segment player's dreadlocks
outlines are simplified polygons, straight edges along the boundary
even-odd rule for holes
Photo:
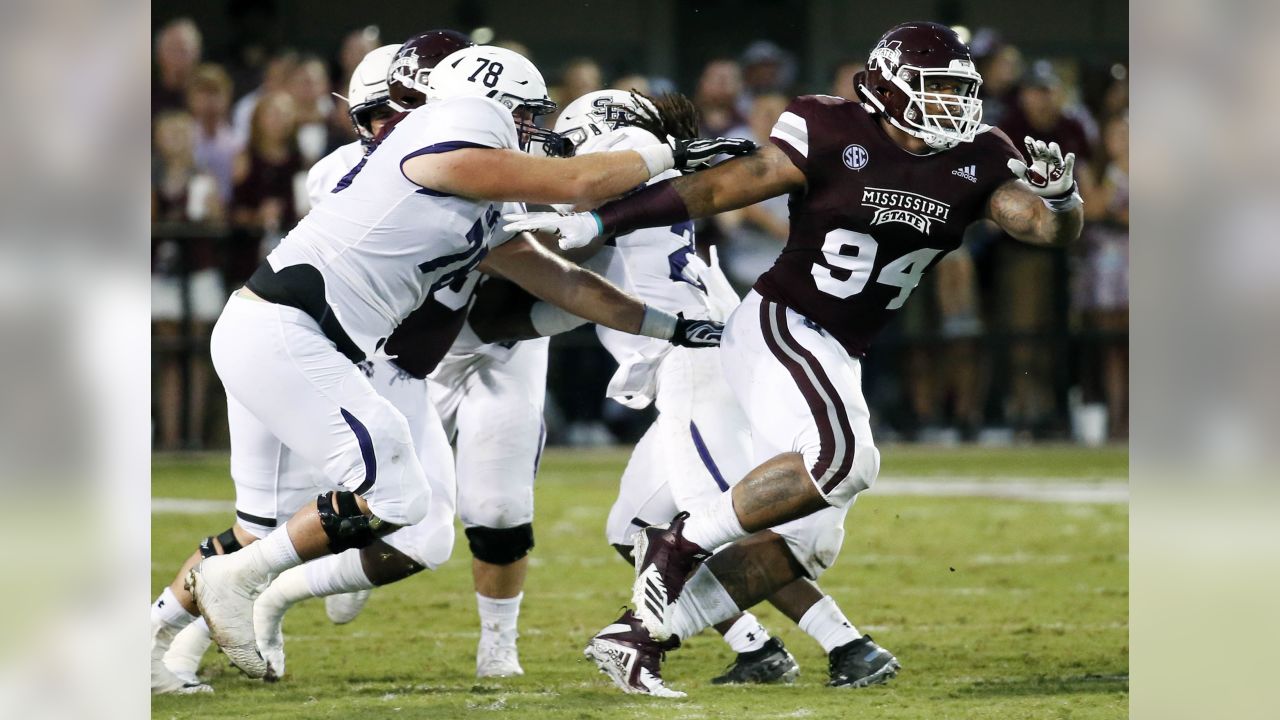
[[[625,123],[645,130],[664,140],[669,136],[678,139],[690,139],[698,136],[698,111],[692,102],[684,95],[677,93],[665,93],[657,98],[652,98],[632,88],[631,95],[638,100],[648,101],[656,111],[652,110],[648,104],[638,101],[634,103],[635,108],[634,117],[628,117]]]

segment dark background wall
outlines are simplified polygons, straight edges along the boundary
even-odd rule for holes
[[[566,60],[583,54],[597,59],[611,76],[630,71],[670,76],[687,89],[706,60],[721,55],[737,55],[752,40],[769,39],[796,53],[802,65],[801,84],[824,88],[830,69],[843,58],[864,58],[875,39],[887,28],[906,19],[931,19],[953,24],[996,27],[1029,56],[1071,57],[1100,64],[1128,58],[1128,4],[1119,0],[1080,0],[1067,4],[1006,0],[896,0],[892,2],[851,2],[847,0],[650,0],[643,2],[580,0],[445,0],[410,2],[354,2],[350,0],[234,0],[194,3],[184,0],[153,0],[153,27],[179,16],[191,16],[203,30],[207,58],[226,62],[237,49],[258,38],[269,48],[288,47],[325,54],[333,53],[344,33],[367,24],[378,25],[389,43],[423,30],[445,27],[468,31],[481,26],[493,27],[498,40],[517,40],[530,48],[537,64],[551,80]]]

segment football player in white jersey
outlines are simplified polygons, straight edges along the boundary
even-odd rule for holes
[[[320,490],[341,490],[340,486],[325,479],[321,471],[296,457],[289,448],[265,431],[255,437],[239,422],[242,431],[231,473],[236,484],[237,525],[216,538],[207,538],[188,564],[192,565],[202,556],[234,551],[240,547],[239,537],[250,539],[268,534],[276,522],[286,520]],[[393,60],[404,46],[390,44],[369,52],[353,72],[348,91],[349,114],[360,139],[339,148],[320,160],[309,170],[306,183],[311,207],[317,205],[373,146],[376,135],[396,113],[388,86],[388,74]],[[418,452],[439,452],[442,435],[427,435],[438,420],[427,407],[428,392],[425,377],[416,377],[388,357],[375,357],[362,363],[362,369],[375,389],[409,419]],[[198,666],[211,641],[203,618],[180,631],[165,654],[169,636],[162,622],[152,639],[152,692],[192,693],[212,690],[195,676]],[[435,62],[454,51],[472,45],[467,36],[451,31],[432,31],[408,40],[405,45],[422,51],[423,64]],[[453,533],[443,530],[430,533],[402,534],[397,538],[422,562],[443,563],[453,545]],[[368,599],[369,589],[325,597],[326,613],[333,622],[341,624],[353,620]],[[431,478],[440,486],[434,488],[432,517],[436,520],[453,515],[453,477],[440,472]],[[309,568],[313,587],[321,591],[326,584],[318,568]],[[284,673],[282,640],[278,641],[280,658],[273,670]],[[232,415],[244,411],[234,401],[228,405]],[[164,611],[153,607],[153,621]],[[163,653],[163,667],[155,659]],[[403,543],[412,538],[419,543]],[[165,602],[163,594],[156,604]]]
[[[542,419],[549,340],[543,338],[517,343],[483,344],[467,325],[429,376],[429,394],[456,449],[457,505],[473,557],[473,573],[481,626],[476,665],[478,678],[523,675],[516,646],[518,617],[529,551],[532,547],[533,483],[545,436]],[[465,36],[452,31],[434,31],[414,37],[393,51],[389,78],[382,83],[383,102],[394,110],[409,111],[424,104],[428,73],[447,53],[442,48],[470,46]],[[299,570],[286,571],[255,602],[255,624],[260,644],[277,677],[284,671],[282,620],[290,605],[324,591],[329,585],[314,567],[305,575]],[[399,360],[380,362],[390,368],[390,376],[375,361],[370,381],[393,402],[408,389],[426,396],[419,377],[438,359],[405,361],[404,353],[423,350],[431,339],[420,338],[402,350]],[[473,272],[455,288],[437,291],[417,313],[438,302],[440,314],[464,316],[479,273]],[[336,623],[355,618],[370,591],[325,596],[327,612]],[[329,179],[312,185],[318,169],[313,168],[307,184],[320,189],[312,204],[316,204],[359,159],[352,159],[344,170],[331,163]],[[391,387],[377,382],[384,375],[395,379]]]
[[[600,327],[598,336],[620,365],[607,390],[614,399],[636,409],[656,402],[660,414],[636,447],[623,476],[619,496],[610,513],[606,531],[609,542],[630,562],[634,535],[647,526],[716,498],[751,469],[750,427],[725,379],[716,353],[698,353]],[[654,306],[696,317],[723,319],[737,306],[740,300],[716,265],[708,266],[695,255],[691,221],[670,227],[642,229],[614,237],[587,265]],[[843,522],[847,509],[832,509],[780,527],[776,530],[805,576],[771,596],[769,600],[831,653],[862,638],[837,605],[813,583],[836,558],[844,536]],[[606,89],[583,96],[563,110],[554,129],[572,141],[578,154],[642,146],[664,136],[689,137],[697,132],[691,104],[685,111],[678,97],[666,96],[655,104],[641,95]],[[712,683],[793,681],[799,668],[791,654],[748,612],[715,624],[738,655],[733,665]],[[629,675],[612,677],[628,684],[624,689],[661,694],[667,689]],[[586,650],[589,657],[609,656],[611,641],[593,641]],[[554,313],[551,307],[535,306],[534,312]],[[649,181],[655,183],[676,175],[674,171]],[[886,671],[875,678],[876,683],[892,676]],[[618,623],[634,622],[629,612]],[[600,667],[610,669],[611,656]]]
[[[290,232],[243,288],[231,297],[214,330],[210,352],[229,396],[248,410],[236,423],[257,423],[345,489],[324,494],[265,537],[234,553],[203,558],[187,576],[188,598],[177,597],[187,618],[163,618],[172,629],[190,621],[198,609],[229,660],[251,677],[263,677],[269,668],[254,640],[253,601],[269,578],[308,560],[363,548],[423,521],[432,507],[430,472],[421,466],[406,417],[376,393],[356,364],[382,350],[394,328],[435,291],[447,287],[473,269],[502,274],[534,294],[600,324],[689,345],[713,345],[719,338],[720,324],[683,318],[645,305],[593,274],[554,256],[530,236],[499,232],[502,202],[591,203],[620,194],[669,169],[692,167],[723,153],[749,153],[752,142],[732,139],[677,141],[626,151],[565,159],[523,153],[536,143],[553,144],[559,137],[536,126],[533,118],[554,109],[538,71],[522,56],[501,48],[471,47],[450,55],[430,74],[429,103],[403,117],[329,195]],[[406,575],[421,569],[385,567],[376,553],[361,553],[358,564],[366,575]],[[432,466],[453,463],[447,451]]]

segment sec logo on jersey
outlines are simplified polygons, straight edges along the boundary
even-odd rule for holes
[[[863,146],[856,144],[851,144],[844,149],[842,156],[844,164],[849,168],[853,170],[860,170],[865,167],[869,159],[869,155],[867,151]]]

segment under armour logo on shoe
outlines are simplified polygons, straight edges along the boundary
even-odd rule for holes
[[[958,176],[971,182],[976,183],[976,165],[971,165],[951,171],[952,174]]]

